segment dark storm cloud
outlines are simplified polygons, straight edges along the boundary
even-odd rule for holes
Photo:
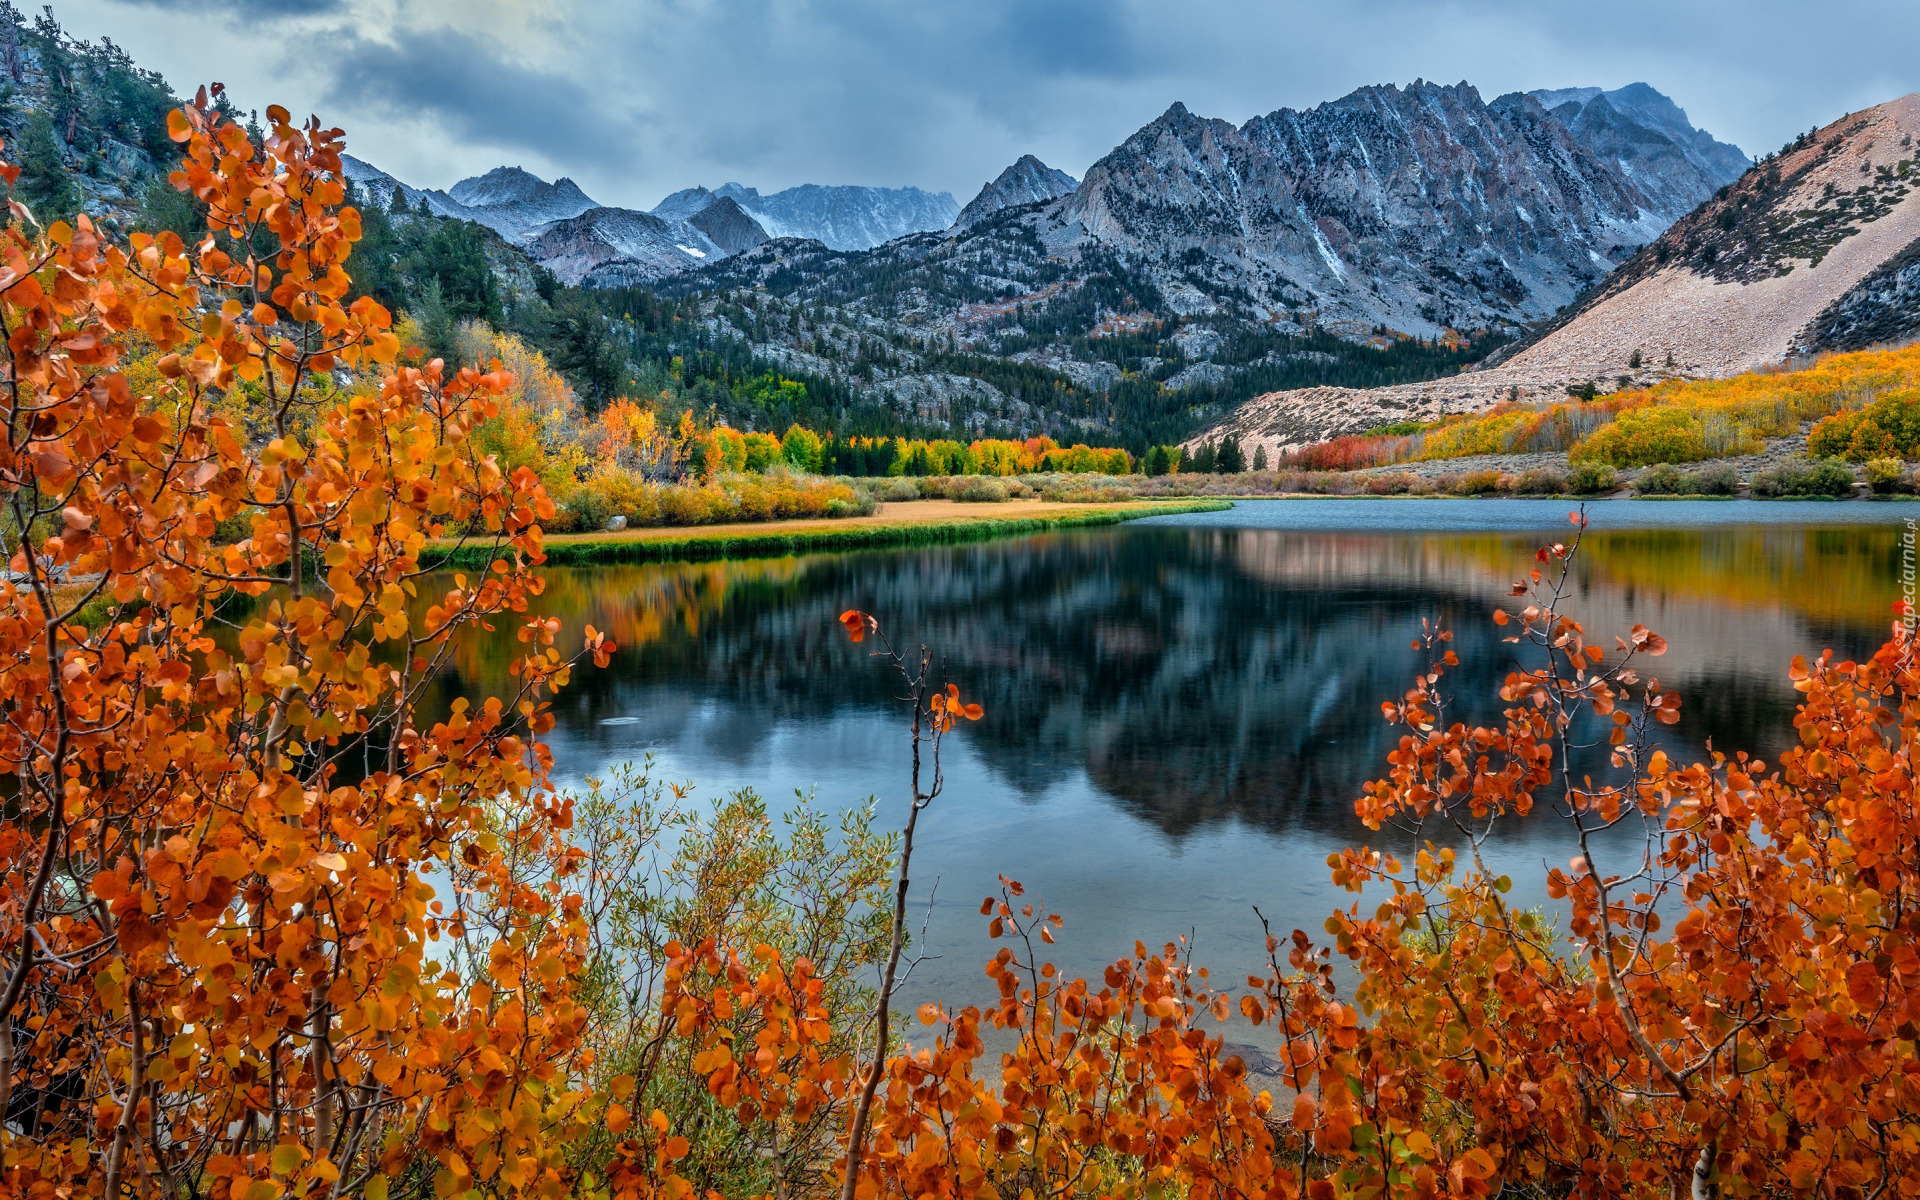
[[[169,78],[194,81],[223,71],[234,86],[322,108],[389,169],[438,187],[515,155],[573,177],[604,203],[650,205],[675,187],[735,179],[769,189],[804,182],[912,185],[951,190],[960,201],[1025,151],[1076,174],[1179,99],[1195,112],[1236,122],[1282,107],[1310,107],[1368,84],[1467,79],[1487,98],[1519,89],[1646,82],[1671,96],[1701,128],[1760,154],[1811,126],[1920,88],[1920,8],[1906,0],[1374,0],[662,0],[171,0],[172,6],[227,5],[267,28],[232,22],[223,48],[202,44],[148,6],[170,0],[62,0],[61,13],[83,9],[147,62],[135,25],[145,25]]]
[[[627,130],[602,112],[600,95],[573,76],[529,67],[493,39],[443,28],[405,37],[397,45],[346,36],[328,40],[321,49],[330,65],[329,103],[335,107],[376,108],[390,115],[434,117],[452,139],[508,150],[517,150],[562,163],[571,158],[590,160],[621,151]]]

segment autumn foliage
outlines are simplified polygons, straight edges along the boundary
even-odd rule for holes
[[[1571,459],[1626,467],[1685,462],[1760,452],[1766,439],[1795,434],[1805,421],[1818,421],[1809,439],[1810,452],[1862,462],[1881,456],[1915,457],[1920,448],[1920,352],[1911,346],[1824,356],[1801,370],[1757,370],[1721,379],[1670,380],[1645,389],[1624,390],[1590,400],[1507,400],[1477,414],[1458,414],[1418,426],[1335,438],[1287,453],[1281,465],[1313,470],[1352,470],[1404,462],[1450,459],[1475,455],[1567,451]]]
[[[85,220],[38,230],[22,207],[0,241],[7,419],[0,458],[10,576],[0,584],[0,760],[11,806],[0,834],[0,1178],[8,1195],[205,1197],[592,1196],[681,1200],[741,1177],[728,1140],[765,1148],[745,1195],[887,1198],[1546,1196],[1822,1196],[1848,1200],[1920,1194],[1920,830],[1915,804],[1920,675],[1905,622],[1869,662],[1795,661],[1800,744],[1771,764],[1734,751],[1683,764],[1662,741],[1681,704],[1647,672],[1666,645],[1643,627],[1605,646],[1565,611],[1579,540],[1545,547],[1500,613],[1520,663],[1501,685],[1502,721],[1477,729],[1448,718],[1449,634],[1428,628],[1418,680],[1383,712],[1403,735],[1357,812],[1409,854],[1355,847],[1330,860],[1334,883],[1365,895],[1327,921],[1329,941],[1269,934],[1269,971],[1238,986],[1212,982],[1182,942],[1136,948],[1093,981],[1064,978],[1046,957],[1064,922],[1009,879],[983,902],[993,1000],[978,1007],[924,1006],[911,1039],[889,1031],[915,826],[904,827],[890,912],[855,914],[885,883],[868,840],[812,899],[862,928],[851,940],[779,913],[739,919],[739,872],[689,875],[687,938],[622,940],[631,912],[601,886],[651,835],[644,819],[622,833],[548,784],[549,699],[582,660],[607,661],[607,638],[531,615],[550,502],[532,465],[502,465],[520,427],[500,420],[507,372],[400,366],[389,315],[369,300],[343,304],[358,215],[341,204],[339,133],[272,107],[258,145],[202,96],[170,126],[186,157],[173,181],[209,205],[209,235],[108,241]],[[926,652],[894,656],[875,617],[846,612],[846,633],[893,656],[909,689],[914,815],[940,795],[939,740],[983,716]],[[425,715],[421,697],[469,627],[518,625],[517,692]],[[1497,829],[1557,822],[1566,863],[1548,872],[1553,912],[1516,910],[1484,851]],[[639,462],[666,437],[627,408],[608,409],[604,451]],[[1251,1022],[1274,1050],[1280,1078],[1261,1087],[1224,1041],[1228,1020]],[[430,572],[429,545],[466,539],[491,548],[492,567],[474,579]],[[808,946],[883,972],[872,1005]],[[214,527],[238,520],[248,536],[216,545]]]
[[[557,887],[528,888],[501,864],[540,856],[557,882],[572,868],[567,809],[544,785],[545,699],[571,669],[547,622],[527,624],[519,694],[465,706],[430,726],[415,721],[419,690],[462,628],[519,611],[536,592],[544,495],[528,472],[505,475],[468,437],[493,411],[504,376],[427,367],[382,372],[400,349],[386,313],[369,299],[343,305],[358,215],[341,205],[339,133],[272,107],[263,145],[217,114],[204,95],[170,124],[186,155],[172,180],[209,206],[209,237],[191,247],[170,233],[110,245],[85,217],[36,232],[20,205],[0,247],[0,315],[8,330],[0,477],[12,577],[0,587],[0,760],[11,785],[0,880],[0,1075],[8,1194],[271,1196],[344,1191],[378,1196],[415,1171],[457,1190],[480,1178],[531,1190],[552,1178],[582,1017],[567,992],[582,947],[578,923]],[[498,548],[494,570],[441,588],[423,623],[406,616],[430,538],[472,536]],[[211,401],[242,394],[272,433],[251,441]],[[160,355],[154,393],[134,394],[120,366],[149,345]],[[238,517],[250,536],[215,546],[215,524]]]

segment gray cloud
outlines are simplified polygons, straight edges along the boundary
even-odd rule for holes
[[[548,175],[569,173],[602,202],[648,206],[676,187],[735,179],[767,189],[803,182],[907,184],[950,190],[961,200],[1024,151],[1076,174],[1178,98],[1196,112],[1237,121],[1281,107],[1309,107],[1371,83],[1468,79],[1487,97],[1529,88],[1647,82],[1673,97],[1700,126],[1757,154],[1813,125],[1920,87],[1920,10],[1902,0],[1630,0],[1356,0],[1338,5],[1298,0],[636,0],[556,0],[536,7],[510,0],[172,0],[172,4],[228,4],[301,33],[281,39],[244,27],[192,34],[155,0],[64,0],[59,11],[89,37],[109,33],[181,87],[222,76],[248,104],[277,100],[343,125],[356,152],[418,184],[438,187],[515,157]]]
[[[191,12],[226,11],[249,19],[266,20],[334,14],[343,11],[347,0],[116,0],[129,6],[168,11]]]
[[[522,152],[547,162],[590,161],[623,151],[628,129],[604,110],[602,95],[573,76],[528,66],[491,38],[449,29],[438,29],[390,43],[346,36],[324,40],[320,51],[330,67],[326,100],[330,107],[357,109],[390,118],[433,118],[455,142]]]

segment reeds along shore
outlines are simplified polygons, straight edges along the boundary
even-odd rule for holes
[[[1144,516],[1221,510],[1232,506],[1224,500],[1202,500],[1187,502],[1150,502],[1078,513],[1011,517],[990,516],[863,523],[781,532],[777,526],[749,533],[692,528],[676,533],[650,536],[608,533],[550,538],[543,545],[547,564],[567,566],[658,561],[756,558],[823,551],[964,543],[1059,530],[1113,525]],[[491,543],[473,542],[446,548],[436,565],[471,568],[486,566],[497,553]]]

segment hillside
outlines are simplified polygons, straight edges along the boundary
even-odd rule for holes
[[[1920,164],[1920,95],[1911,95],[1840,119],[1793,144],[1670,228],[1659,240],[1507,361],[1518,369],[1558,368],[1570,363],[1623,364],[1637,351],[1645,358],[1672,358],[1682,371],[1709,376],[1727,375],[1799,355],[1909,337],[1920,328],[1920,310],[1900,283],[1920,232],[1920,196],[1914,193]]]
[[[0,134],[7,141],[7,158],[23,167],[15,193],[42,222],[86,212],[109,232],[143,220],[148,193],[176,152],[166,132],[166,115],[178,102],[160,75],[140,68],[126,51],[107,38],[95,43],[70,37],[48,11],[28,22],[11,3],[0,3]]]

